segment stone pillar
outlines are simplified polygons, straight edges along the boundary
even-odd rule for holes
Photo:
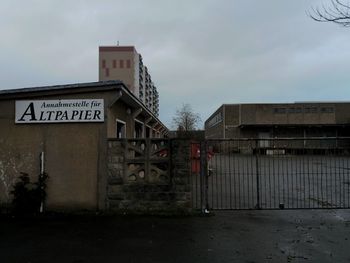
[[[190,140],[166,139],[162,140],[156,139],[146,139],[145,142],[141,142],[145,147],[142,155],[134,156],[125,154],[136,149],[140,152],[138,145],[132,144],[133,140],[108,140],[108,168],[107,205],[109,211],[120,213],[172,214],[187,213],[191,211],[190,163]]]

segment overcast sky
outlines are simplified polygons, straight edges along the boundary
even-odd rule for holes
[[[170,127],[172,116],[182,103],[190,103],[195,111],[199,113],[204,122],[222,103],[273,102],[318,101],[350,100],[350,66],[350,29],[331,24],[314,22],[305,14],[313,7],[329,4],[329,0],[295,0],[291,1],[273,0],[112,0],[97,1],[69,0],[0,0],[0,31],[1,35],[0,48],[0,89],[4,89],[98,81],[98,45],[114,45],[119,41],[120,45],[134,45],[148,67],[160,94],[160,119]]]

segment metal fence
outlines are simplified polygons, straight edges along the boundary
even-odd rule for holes
[[[192,143],[192,200],[194,208],[209,209],[299,209],[332,208],[350,208],[350,138],[290,138],[286,139],[245,139],[223,140],[209,140]]]

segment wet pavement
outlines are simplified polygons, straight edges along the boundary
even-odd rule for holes
[[[350,208],[350,160],[349,156],[303,155],[258,155],[250,155],[234,154],[230,155],[220,154],[216,154],[209,163],[211,168],[211,172],[208,178],[208,199],[209,207],[219,209],[254,209],[256,206],[264,209],[278,209],[281,203],[286,208],[294,209],[315,208]],[[193,192],[192,198],[196,208],[200,207],[200,179],[198,175],[193,174],[192,178]]]
[[[26,263],[49,262],[167,262],[316,262],[350,262],[350,210],[284,210],[282,211],[238,211],[216,212],[215,216],[203,217],[147,217],[125,216],[93,217],[89,216],[51,217],[36,219],[26,219],[0,218],[0,262],[17,262]]]

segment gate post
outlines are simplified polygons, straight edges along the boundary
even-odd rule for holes
[[[209,213],[208,208],[208,188],[207,159],[207,152],[206,141],[201,140],[203,141],[200,141],[200,182],[201,188],[200,186],[201,192],[201,210],[203,214],[205,214]]]
[[[260,153],[259,144],[260,143],[259,139],[256,139],[255,142],[255,148],[256,170],[256,179],[257,197],[257,203],[255,207],[255,209],[261,209],[260,204],[260,189],[259,184],[260,186],[259,169],[259,151]]]

